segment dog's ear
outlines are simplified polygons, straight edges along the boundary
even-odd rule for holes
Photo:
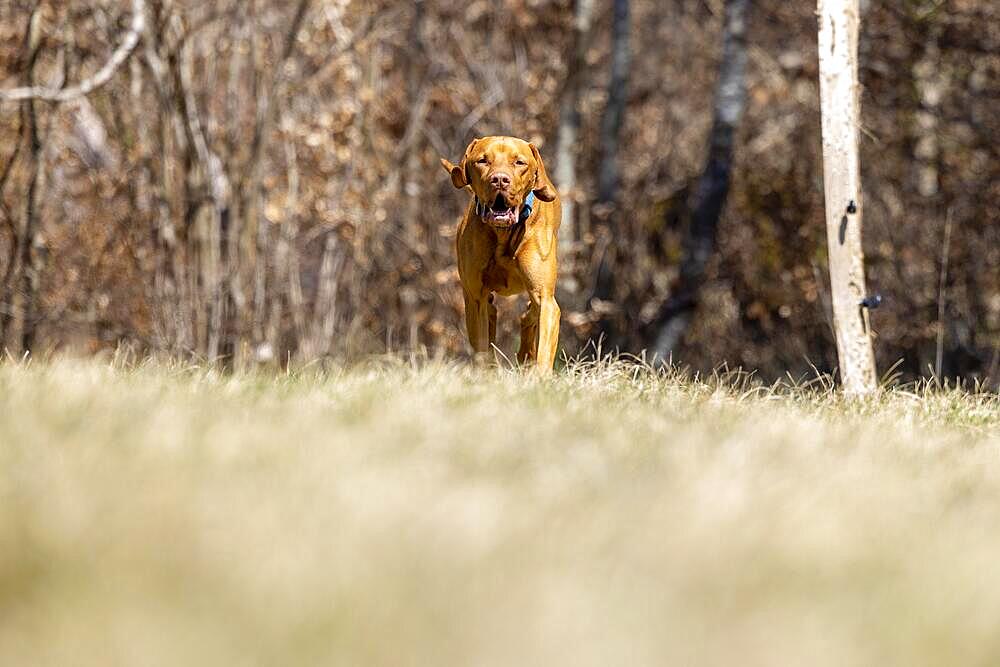
[[[460,164],[455,165],[446,159],[442,158],[441,163],[450,174],[454,187],[460,189],[470,185],[470,180],[468,170],[468,161],[475,146],[481,139],[475,138],[467,147]]]
[[[535,183],[532,189],[536,197],[540,200],[546,202],[551,202],[556,198],[557,192],[547,174],[543,161],[537,148],[532,142],[528,144],[535,160],[537,167],[535,179]]]
[[[449,160],[442,158],[441,163],[444,168],[450,175],[454,187],[459,189],[463,188],[468,184],[466,180],[464,166],[453,165]],[[464,159],[462,164],[464,165]]]

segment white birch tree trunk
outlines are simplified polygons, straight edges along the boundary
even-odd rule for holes
[[[859,0],[819,0],[818,11],[820,24],[818,40],[826,219],[832,299],[839,364],[844,390],[848,394],[863,394],[876,390],[876,374],[867,314],[861,303],[866,293],[861,232],[862,212],[860,170],[858,148],[859,106],[858,65]]]

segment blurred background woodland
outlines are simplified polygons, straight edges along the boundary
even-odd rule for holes
[[[814,3],[771,0],[417,0],[0,0],[0,120],[0,345],[15,356],[57,349],[93,352],[125,345],[139,352],[228,359],[239,365],[413,350],[460,356],[466,348],[453,244],[456,224],[469,196],[453,188],[438,159],[458,160],[473,137],[508,133],[536,142],[567,204],[560,238],[562,350],[575,355],[600,336],[604,348],[636,353],[656,346],[696,370],[739,365],[770,378],[836,369],[826,259]],[[862,158],[868,286],[884,300],[871,314],[878,367],[911,377],[936,373],[998,384],[1000,369],[1000,5],[994,0],[868,0],[861,19]],[[501,303],[501,349],[512,352],[520,303]],[[47,100],[11,94],[25,87],[41,88]],[[94,90],[73,90],[90,79]]]

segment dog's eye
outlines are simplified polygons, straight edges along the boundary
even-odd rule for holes
[[[488,164],[489,161],[488,161],[487,157],[484,156],[477,160],[477,164]]]
[[[522,159],[518,159],[515,161],[515,165],[520,166],[526,166],[527,162]]]

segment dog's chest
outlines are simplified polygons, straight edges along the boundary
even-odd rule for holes
[[[497,244],[492,257],[483,271],[483,284],[489,289],[503,295],[515,294],[524,291],[524,285],[520,269],[514,257],[508,253],[507,243],[502,242]]]

